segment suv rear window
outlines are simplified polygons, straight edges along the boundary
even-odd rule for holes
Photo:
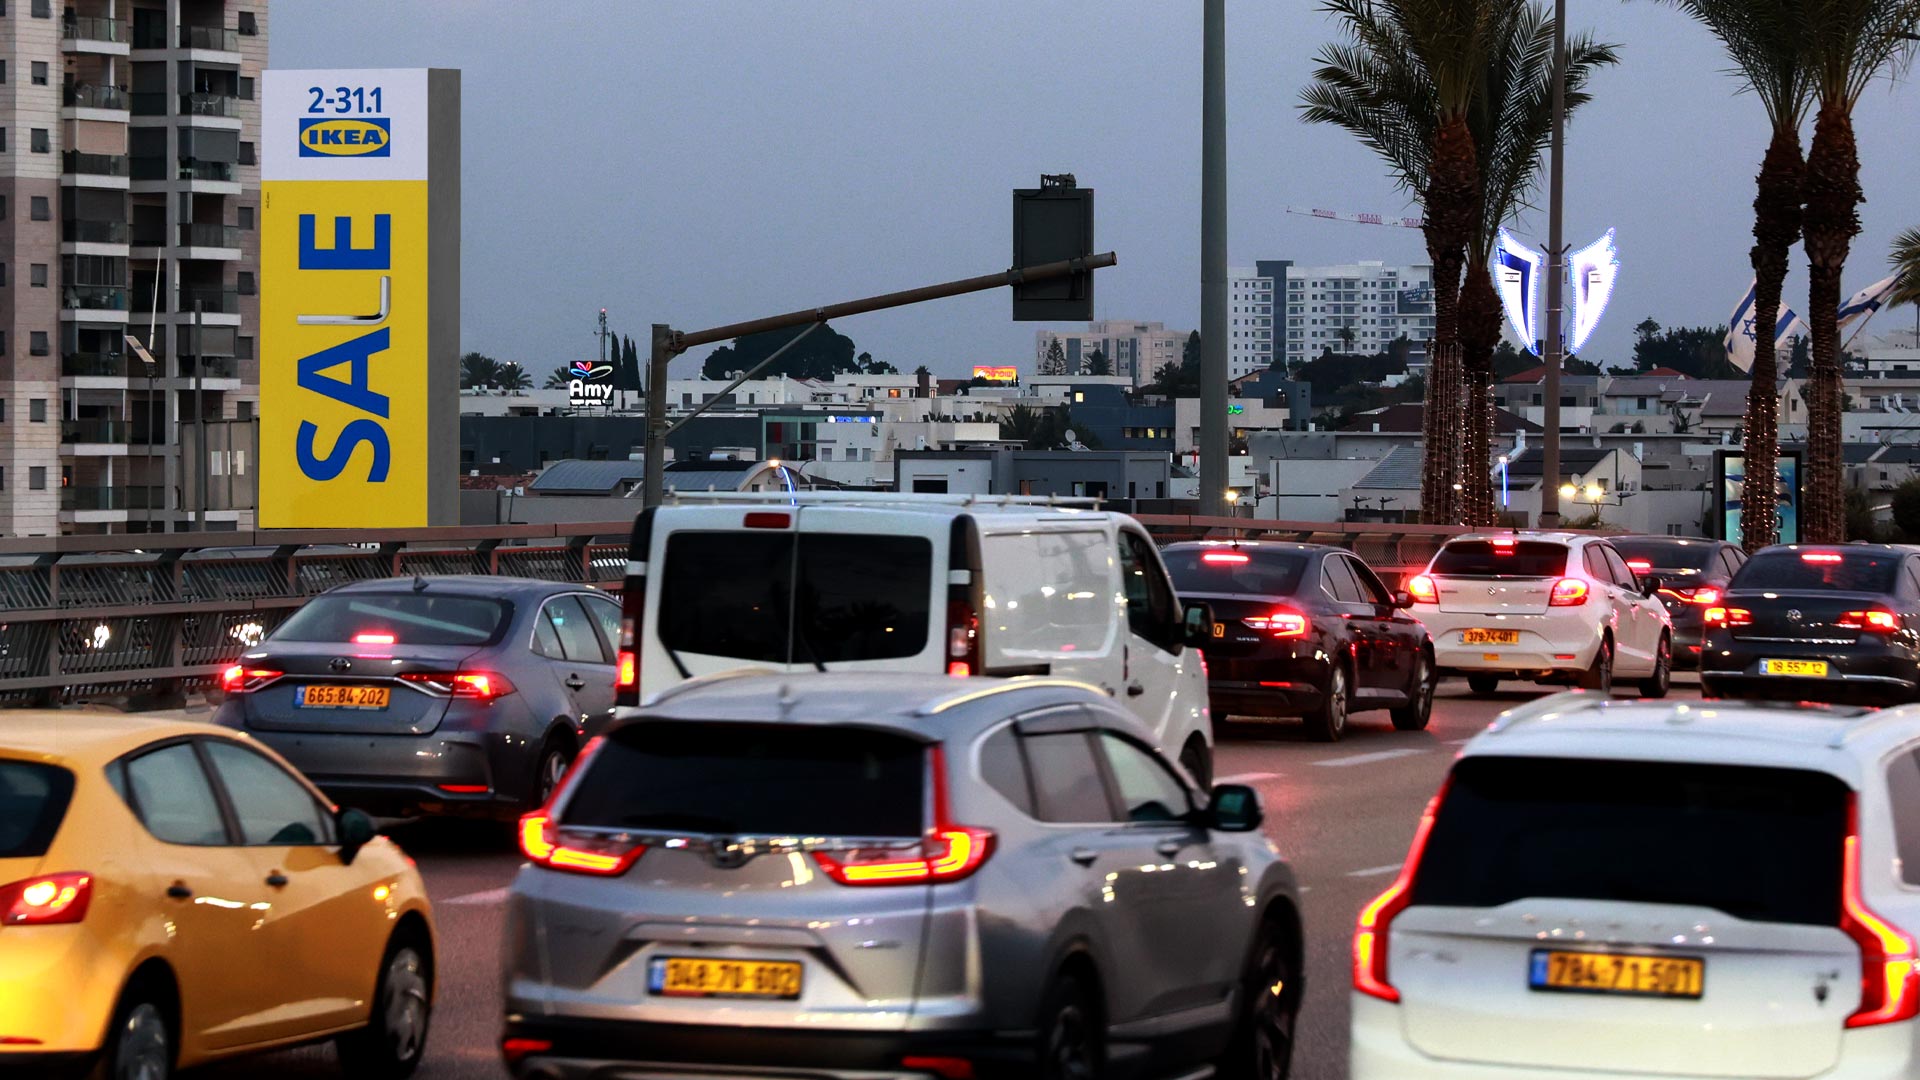
[[[38,857],[47,851],[68,807],[74,785],[74,775],[65,769],[36,762],[0,760],[0,859]]]
[[[798,726],[642,721],[608,735],[566,806],[563,824],[728,835],[838,837],[909,837],[921,834],[926,767],[924,745],[903,736],[874,731]]]
[[[1222,548],[1195,549],[1187,548],[1164,551],[1163,558],[1177,591],[1184,593],[1235,593],[1288,596],[1297,591],[1309,559],[1301,553]]]
[[[1762,552],[1754,556],[1735,574],[1728,587],[1735,589],[1830,590],[1883,593],[1892,591],[1896,571],[1905,556],[1884,552],[1843,551],[1839,552],[1809,552],[1780,550]]]
[[[1456,767],[1413,883],[1412,904],[1490,908],[1525,898],[1568,898],[1703,906],[1751,921],[1838,925],[1848,790],[1839,778],[1806,770],[1674,763],[1488,757],[1463,759]]]
[[[787,532],[676,532],[668,538],[659,613],[661,643],[677,651],[771,663],[882,660],[916,656],[926,649],[932,586],[932,544],[924,537],[827,533],[799,534],[796,589],[795,535]]]
[[[1707,567],[1717,554],[1718,548],[1713,543],[1627,539],[1617,538],[1612,540],[1614,546],[1629,564],[1645,563],[1651,571],[1697,571]]]
[[[1520,541],[1510,545],[1496,545],[1487,541],[1457,541],[1446,544],[1437,555],[1429,572],[1434,575],[1461,577],[1557,577],[1567,572],[1568,548],[1562,544],[1539,541]]]
[[[361,634],[391,634],[396,645],[484,645],[494,643],[504,631],[508,618],[508,606],[504,601],[474,596],[434,595],[429,592],[383,593],[351,593],[324,594],[309,601],[270,635],[273,641],[348,643]]]

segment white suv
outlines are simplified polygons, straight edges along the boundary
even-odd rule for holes
[[[1915,937],[1920,931],[1920,707],[1886,711],[1759,704],[1618,702],[1593,694],[1559,694],[1508,712],[1466,746],[1421,824],[1399,880],[1362,910],[1354,941],[1351,1080],[1549,1080],[1560,1076],[1881,1079],[1920,1077],[1920,993]]]
[[[1665,697],[1671,680],[1672,619],[1656,595],[1658,579],[1640,580],[1606,539],[1577,533],[1468,534],[1446,542],[1426,570],[1406,583],[1413,611],[1432,635],[1438,668],[1465,673],[1474,693],[1492,693],[1502,678],[1569,683],[1610,693],[1615,676],[1637,679],[1643,696]]]

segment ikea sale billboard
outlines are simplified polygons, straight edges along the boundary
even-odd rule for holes
[[[369,528],[458,524],[459,126],[460,72],[446,69],[268,70],[263,78],[262,141],[259,524],[263,528]]]

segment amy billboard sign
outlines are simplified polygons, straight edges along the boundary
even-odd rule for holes
[[[991,382],[1015,383],[1018,378],[1016,367],[1008,366],[984,366],[976,365],[973,369],[973,378]]]
[[[270,70],[264,74],[262,108],[260,525],[265,528],[366,528],[458,524],[459,71],[441,69],[372,70]]]

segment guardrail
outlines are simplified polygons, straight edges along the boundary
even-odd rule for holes
[[[308,598],[348,582],[426,574],[500,574],[590,584],[617,592],[623,582],[631,520],[604,522],[428,528],[348,532],[313,530],[0,538],[0,704],[51,704],[83,698],[120,697],[168,701],[207,686],[246,649],[261,640]],[[1353,550],[1393,583],[1428,560],[1444,540],[1465,530],[1439,526],[1344,525],[1179,515],[1137,515],[1157,541],[1234,537],[1332,544]]]

